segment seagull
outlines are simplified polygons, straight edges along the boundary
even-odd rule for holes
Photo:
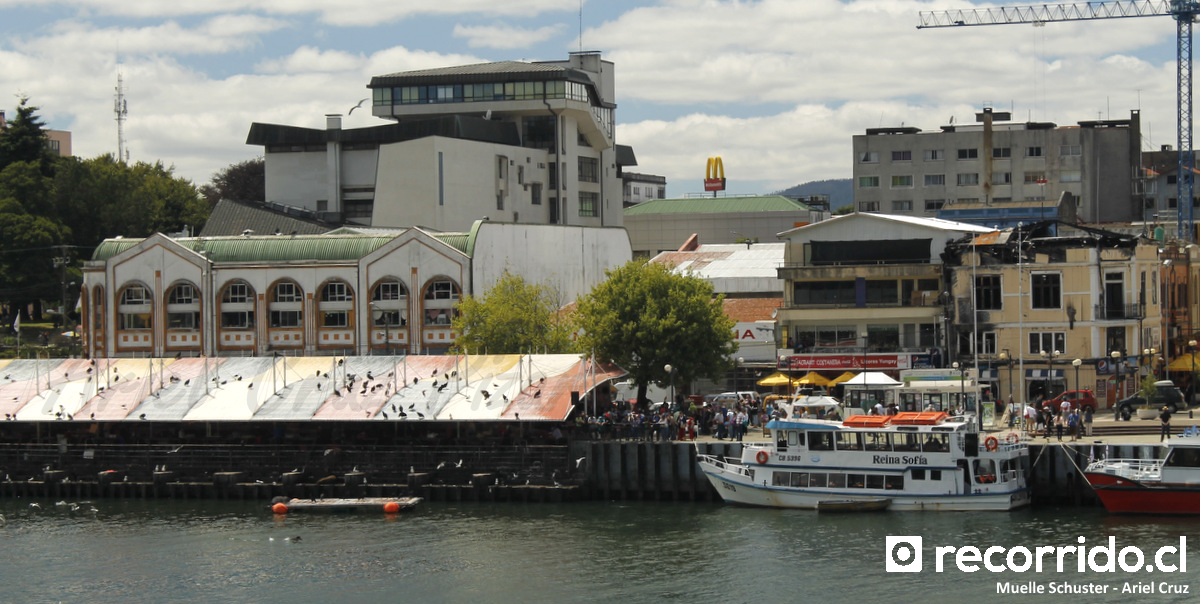
[[[190,379],[188,379],[184,381],[184,386],[188,386],[190,383]]]
[[[28,508],[35,509],[39,509],[42,507],[37,503],[30,503]]]
[[[361,108],[366,101],[370,99],[364,98],[359,100],[357,104],[350,109],[347,113],[348,116],[352,114],[355,109]]]
[[[541,390],[535,390],[537,391],[533,394],[533,398],[539,398],[541,394]]]
[[[174,449],[167,452],[172,454],[178,452],[182,449],[184,445],[180,445]],[[165,470],[165,465],[164,468]]]
[[[460,459],[456,465],[457,468],[461,468],[463,466],[464,460],[462,459]]]
[[[520,420],[520,416],[519,414],[515,412],[515,418],[516,420]]]
[[[575,464],[576,468],[579,468],[581,465],[586,459],[586,457],[583,457],[576,459]]]
[[[448,462],[442,461],[437,465],[436,470],[440,470],[446,467],[447,463]]]
[[[419,380],[416,376],[413,380],[414,385],[418,384]]]
[[[426,417],[420,412],[416,412],[418,416],[420,419],[424,419]]]

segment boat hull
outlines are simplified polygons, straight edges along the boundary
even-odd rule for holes
[[[1199,515],[1200,509],[1199,503],[1200,493],[1199,484],[1169,484],[1154,482],[1139,482],[1112,474],[1086,471],[1085,477],[1108,512],[1120,514],[1175,515]]]
[[[1030,505],[1030,492],[1024,488],[988,493],[921,495],[898,491],[887,493],[852,493],[842,491],[774,486],[762,483],[755,483],[743,474],[725,468],[731,467],[716,461],[712,457],[702,456],[698,462],[704,474],[725,501],[732,504],[759,507],[806,509],[817,509],[820,502],[834,500],[871,502],[886,498],[890,501],[889,509],[897,511],[1006,511]]]

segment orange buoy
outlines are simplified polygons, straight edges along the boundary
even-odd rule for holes
[[[385,513],[397,513],[400,511],[401,507],[399,503],[394,501],[391,501],[384,504],[383,509]]]
[[[278,514],[286,514],[288,511],[288,506],[283,503],[276,503],[272,505],[272,509],[273,513]]]

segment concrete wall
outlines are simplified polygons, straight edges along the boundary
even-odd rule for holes
[[[630,242],[625,230],[620,228],[570,227],[525,224],[507,225],[490,222],[481,223],[477,232],[472,265],[473,290],[478,296],[488,292],[506,270],[524,277],[528,282],[548,285],[557,291],[566,305],[604,280],[606,271],[621,265],[631,259]]]

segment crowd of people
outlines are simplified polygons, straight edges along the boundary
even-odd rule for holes
[[[673,403],[637,405],[627,401],[614,401],[610,409],[577,418],[577,429],[586,431],[592,440],[667,441],[680,441],[695,440],[700,436],[712,436],[717,439],[741,442],[749,429],[763,424],[767,419],[763,414],[763,402],[748,395],[731,404],[707,403],[683,398]]]
[[[1068,400],[1064,400],[1057,406],[1041,406],[1039,410],[1031,401],[1022,406],[1010,397],[1002,421],[1011,428],[1021,427],[1024,431],[1050,439],[1054,432],[1058,442],[1067,437],[1071,440],[1092,436],[1094,409],[1089,406],[1078,407]]]

